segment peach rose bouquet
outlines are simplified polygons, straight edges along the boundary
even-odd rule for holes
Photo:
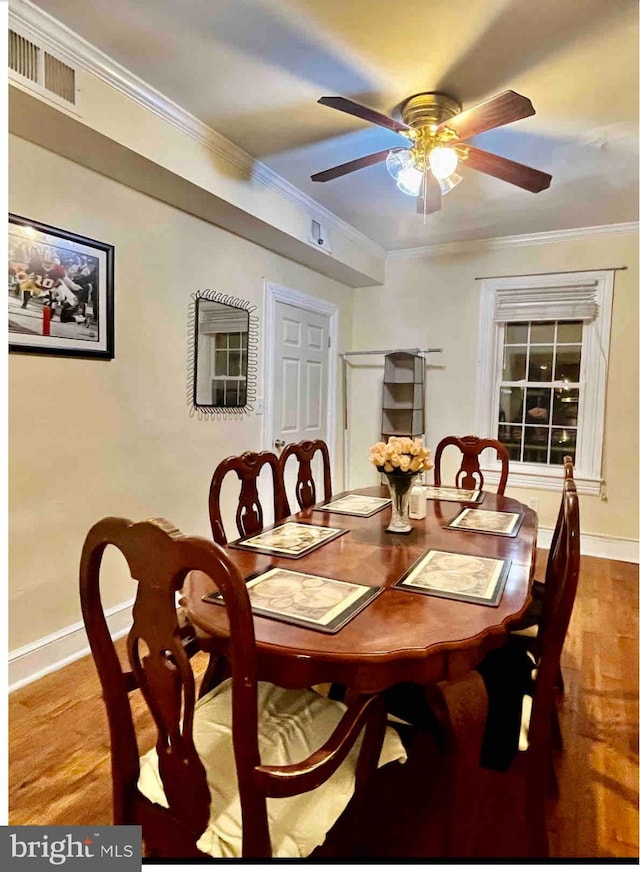
[[[385,442],[378,442],[370,447],[369,459],[377,468],[381,472],[394,474],[403,473],[413,475],[420,473],[433,467],[430,449],[423,444],[423,440],[419,437],[413,438],[406,436],[392,436]]]

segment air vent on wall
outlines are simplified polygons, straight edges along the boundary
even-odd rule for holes
[[[75,106],[77,102],[76,70],[34,42],[12,29],[9,29],[8,61],[10,78],[37,92],[65,105]]]

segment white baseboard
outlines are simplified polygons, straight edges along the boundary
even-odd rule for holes
[[[640,564],[640,544],[638,540],[599,536],[599,535],[581,533],[580,540],[580,549],[582,555],[633,563]],[[538,528],[537,546],[547,550],[550,546],[553,530],[549,528]]]
[[[83,623],[78,623],[9,653],[8,664],[8,693],[12,692],[90,653]],[[639,545],[638,540],[607,537],[582,533],[581,538],[581,551],[583,555],[640,564]],[[107,611],[106,616],[108,625],[113,638],[119,638],[127,632],[131,624],[131,610],[133,603],[132,599]],[[548,549],[551,541],[552,529],[538,528],[538,546],[542,549]]]
[[[86,655],[90,652],[87,638],[83,623],[77,623],[9,653],[8,662],[8,692],[10,693]],[[132,621],[131,614],[133,599],[105,611],[108,626],[113,638],[119,638],[128,632]]]

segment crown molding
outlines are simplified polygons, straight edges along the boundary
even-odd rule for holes
[[[639,233],[640,222],[627,222],[614,224],[593,226],[526,234],[433,244],[414,248],[389,251],[387,256],[391,259],[404,259],[434,257],[442,255],[490,251],[525,246],[548,244],[575,239],[584,239],[622,233]]]
[[[90,73],[117,90],[141,106],[174,126],[194,140],[244,172],[246,176],[273,190],[328,228],[343,234],[346,238],[370,251],[374,255],[385,259],[387,252],[382,247],[351,225],[307,195],[231,141],[204,123],[56,19],[28,0],[11,0],[9,12],[9,26],[16,25],[26,35],[53,52],[71,65]]]

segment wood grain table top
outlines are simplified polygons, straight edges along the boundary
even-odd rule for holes
[[[529,602],[537,533],[537,514],[516,500],[486,492],[481,509],[524,513],[518,535],[510,537],[445,528],[466,504],[428,499],[426,519],[412,520],[413,530],[407,535],[386,533],[391,513],[390,506],[367,518],[312,509],[304,510],[288,519],[303,523],[329,526],[349,531],[298,559],[240,550],[231,544],[226,548],[244,577],[276,566],[298,571],[378,587],[384,590],[334,635],[256,615],[254,619],[260,678],[293,688],[334,681],[362,693],[374,693],[405,680],[423,683],[459,677],[479,663],[487,651],[504,643],[510,625],[522,615]],[[511,561],[505,587],[497,606],[481,605],[396,589],[392,587],[422,555],[431,549],[468,555],[501,558]],[[211,579],[199,573],[192,573],[185,583],[182,601],[205,649],[224,652],[227,636],[225,611],[201,598],[216,588]],[[371,496],[388,496],[386,486],[350,491]]]

